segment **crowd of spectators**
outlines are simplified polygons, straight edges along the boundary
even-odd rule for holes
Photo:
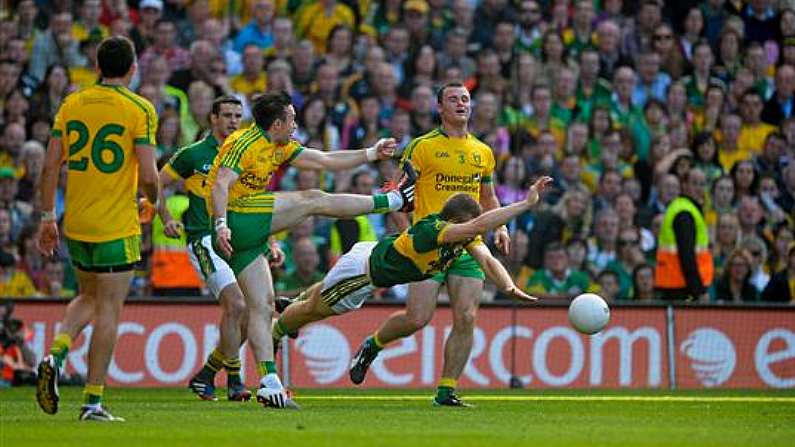
[[[681,193],[687,172],[694,167],[706,174],[708,195],[704,208],[716,270],[710,297],[720,301],[791,301],[795,279],[793,240],[795,189],[795,2],[782,0],[638,0],[302,0],[96,0],[8,1],[0,23],[0,296],[71,296],[75,288],[65,249],[57,259],[43,259],[35,251],[37,185],[53,116],[66,94],[97,81],[93,66],[96,44],[111,33],[129,36],[136,45],[140,65],[131,88],[154,103],[159,115],[157,155],[161,162],[205,134],[213,98],[233,93],[248,104],[253,94],[281,88],[293,96],[299,127],[294,136],[306,145],[331,151],[365,147],[386,136],[396,137],[401,151],[410,140],[438,126],[434,93],[445,83],[458,80],[468,86],[474,99],[470,131],[492,148],[497,161],[496,192],[503,205],[522,199],[534,178],[548,174],[556,179],[542,206],[511,223],[512,252],[503,260],[524,288],[543,297],[568,297],[586,290],[597,290],[610,300],[653,299],[656,238],[666,206]],[[278,274],[277,289],[291,295],[317,279],[339,255],[357,241],[376,239],[399,228],[400,216],[378,215],[339,221],[313,218],[281,237],[288,263]],[[282,170],[274,178],[275,189],[309,189],[370,193],[394,174],[397,162],[388,161],[345,173]],[[149,266],[145,260],[135,281],[134,294],[151,294]],[[144,254],[152,250],[151,228],[146,228]],[[58,195],[57,215],[63,214],[63,188]],[[401,297],[399,289],[385,296]]]

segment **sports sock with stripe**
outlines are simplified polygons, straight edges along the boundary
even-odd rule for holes
[[[242,364],[240,358],[236,358],[232,359],[225,359],[223,363],[225,369],[227,373],[227,380],[228,386],[234,386],[241,385],[242,381],[240,376],[240,372]]]
[[[217,372],[224,368],[224,362],[225,358],[218,348],[215,348],[208,357],[206,362],[200,371],[199,376],[203,379],[209,381],[213,380]]]
[[[102,397],[104,390],[104,385],[98,385],[86,384],[83,394],[84,394],[84,405],[90,407],[97,408],[100,406]]]
[[[55,336],[50,349],[50,354],[54,357],[57,367],[61,368],[67,356],[73,340],[67,333],[60,333]]]

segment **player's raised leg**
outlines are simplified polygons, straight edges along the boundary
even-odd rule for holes
[[[370,364],[374,361],[380,351],[387,343],[412,334],[426,325],[431,319],[436,306],[436,301],[441,285],[438,281],[431,279],[409,284],[409,296],[406,304],[406,308],[391,315],[372,336],[368,337],[360,346],[352,360],[350,371],[350,380],[357,385],[363,382]]]
[[[433,401],[435,405],[450,406],[470,406],[459,399],[455,393],[457,382],[465,367],[472,348],[477,309],[483,290],[483,279],[452,275],[448,275],[447,287],[450,297],[453,316],[453,324],[450,334],[445,343],[443,371],[437,389],[437,394]]]
[[[405,163],[404,168],[404,173],[397,185],[391,187],[385,192],[371,196],[352,194],[332,194],[317,190],[312,190],[293,192],[275,192],[274,208],[271,229],[272,233],[276,233],[292,227],[311,215],[341,218],[353,217],[364,214],[403,210],[410,210],[413,205],[416,175],[410,163]]]
[[[36,399],[42,410],[48,414],[55,414],[58,410],[58,403],[60,398],[58,388],[58,380],[69,351],[73,342],[94,317],[94,304],[95,288],[92,282],[81,289],[81,294],[73,299],[67,306],[66,311],[58,332],[55,336],[50,348],[50,354],[44,357],[38,366]]]

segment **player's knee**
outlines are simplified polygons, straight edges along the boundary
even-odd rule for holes
[[[460,330],[469,331],[473,330],[475,325],[477,312],[476,308],[470,308],[458,312],[454,312],[453,321],[453,329]]]
[[[223,309],[229,318],[233,320],[238,321],[243,318],[246,312],[246,306],[241,296],[236,298],[225,301]]]
[[[430,321],[433,315],[415,314],[411,314],[411,313],[407,315],[407,325],[411,332],[415,332],[425,327]]]

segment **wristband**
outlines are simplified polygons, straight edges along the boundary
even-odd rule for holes
[[[366,158],[368,162],[373,162],[377,160],[378,160],[378,152],[377,148],[375,146],[365,149],[366,153]]]
[[[52,210],[46,211],[42,211],[41,214],[41,221],[46,222],[51,222],[57,220],[56,212],[53,208]]]
[[[228,228],[226,222],[226,218],[224,217],[219,217],[215,219],[215,221],[214,226],[216,231],[217,231],[223,228]]]

